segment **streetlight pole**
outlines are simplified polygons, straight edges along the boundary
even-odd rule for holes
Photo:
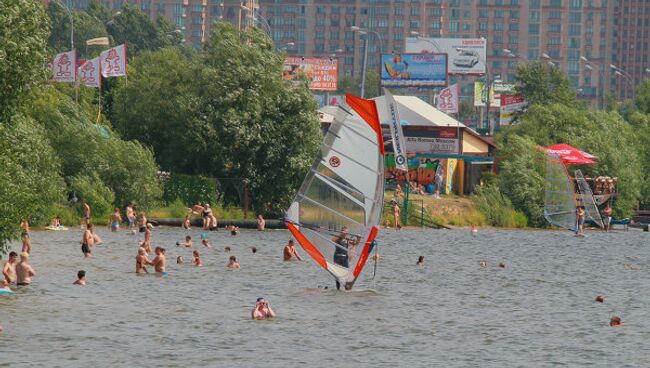
[[[353,32],[357,32],[361,35],[365,34],[366,35],[363,61],[362,72],[361,93],[361,97],[364,98],[365,96],[365,87],[366,75],[367,63],[368,55],[369,35],[372,34],[376,36],[379,42],[380,46],[380,59],[383,52],[383,42],[381,36],[378,32],[364,28],[361,28],[357,26],[351,26],[350,28]],[[381,76],[379,79],[381,84]]]
[[[635,97],[635,93],[633,79],[628,73],[614,65],[615,64],[610,64],[610,68],[615,71],[615,75],[621,76],[625,78],[629,85],[631,90],[632,99],[633,101]]]
[[[492,136],[493,133],[493,128],[490,122],[489,115],[490,117],[490,99],[491,83],[490,76],[489,67],[486,61],[480,54],[476,53],[477,58],[484,64],[486,73],[485,75],[486,79],[485,86],[487,94],[486,97],[486,115],[485,126],[489,131]],[[457,48],[455,51],[460,52],[467,50],[462,48]]]
[[[421,41],[431,44],[435,49],[438,52],[442,52],[441,48],[440,47],[436,42],[431,39],[423,37],[416,31],[411,31],[410,34],[418,40]]]
[[[599,78],[597,92],[597,96],[599,100],[598,104],[599,104],[600,109],[604,109],[604,68],[602,64],[591,61],[584,56],[580,56],[581,61],[585,62],[585,69],[589,70],[593,70],[591,64],[596,64],[598,67],[598,72]]]

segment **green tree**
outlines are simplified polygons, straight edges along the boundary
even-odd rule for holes
[[[92,55],[98,54],[99,50],[89,49],[90,56],[86,54],[86,40],[98,37],[107,37],[108,33],[102,20],[91,15],[87,12],[73,9],[71,12],[73,17],[74,25],[74,47],[77,53],[77,58],[88,58]],[[70,51],[70,20],[68,12],[61,4],[56,1],[52,1],[46,9],[52,25],[52,29],[48,41],[48,45],[56,52]]]
[[[523,64],[519,64],[517,68],[517,83],[516,92],[524,96],[526,100],[530,104],[547,104],[560,103],[569,106],[580,106],[577,100],[575,92],[572,88],[569,81],[559,68],[552,66],[548,66],[540,61]]]
[[[380,88],[379,72],[370,70],[366,72],[365,93],[365,98],[373,98],[384,94]],[[338,92],[342,94],[346,93],[350,93],[357,96],[360,96],[361,90],[361,77],[353,77],[345,76],[339,80],[338,88]]]
[[[144,51],[153,51],[174,44],[179,44],[182,38],[179,34],[175,33],[173,25],[159,16],[157,23],[153,23],[146,14],[139,10],[137,6],[133,5],[124,5],[119,13],[106,22],[107,30],[114,40],[116,44],[121,44],[126,43],[129,51],[129,56],[133,57]]]
[[[46,62],[47,58],[46,40],[48,35],[48,22],[41,1],[2,0],[0,4],[0,123],[6,123],[14,113],[28,90],[41,80],[46,74],[43,66]]]
[[[635,100],[637,108],[641,111],[646,114],[650,114],[650,79],[645,79],[641,84],[637,86],[635,96]]]

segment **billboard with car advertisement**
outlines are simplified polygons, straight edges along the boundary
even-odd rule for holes
[[[486,70],[484,63],[486,59],[486,49],[487,43],[485,39],[435,38],[412,37],[405,40],[405,52],[410,53],[446,53],[448,56],[448,73],[451,75],[457,74],[474,75],[484,75]]]

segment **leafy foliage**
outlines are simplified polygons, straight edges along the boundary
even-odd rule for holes
[[[523,95],[529,104],[540,104],[544,105],[558,103],[574,107],[578,104],[575,93],[572,89],[569,81],[559,68],[552,66],[548,66],[539,61],[523,64],[519,64],[517,68],[517,84],[516,93]]]
[[[100,52],[92,48],[88,49],[86,45],[86,40],[98,37],[107,37],[108,33],[103,21],[87,12],[73,9],[71,11],[74,23],[74,47],[77,53],[77,58],[88,58],[91,56],[86,53],[86,49],[94,55]],[[47,9],[47,13],[51,21],[52,29],[48,41],[48,45],[56,52],[70,51],[70,15],[64,6],[56,1],[51,1]]]
[[[478,210],[486,216],[488,225],[493,226],[511,228],[521,228],[527,226],[527,219],[525,215],[515,210],[512,205],[508,197],[503,194],[498,186],[493,184],[483,187],[479,187],[472,198]]]
[[[83,174],[78,174],[70,179],[70,189],[76,193],[79,198],[88,202],[92,209],[92,218],[104,219],[107,218],[112,214],[115,197],[114,193],[103,182],[97,175],[92,175],[88,176]],[[77,203],[78,211],[79,213],[81,210],[81,203]]]
[[[374,70],[370,70],[366,72],[365,91],[365,98],[373,98],[382,95],[380,87],[380,76],[378,72]],[[340,94],[349,93],[360,96],[361,77],[346,77],[341,78],[338,85],[338,89]]]
[[[44,78],[45,72],[43,66],[47,59],[47,51],[45,45],[48,33],[48,22],[41,1],[2,0],[0,4],[0,124],[8,121],[13,114],[28,90],[36,83]]]
[[[217,203],[216,192],[216,184],[214,179],[201,176],[194,176],[179,174],[174,174],[164,181],[164,190],[163,199],[165,203],[169,204],[180,199],[185,207],[190,206],[197,202],[213,204]]]

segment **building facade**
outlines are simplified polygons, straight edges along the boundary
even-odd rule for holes
[[[633,98],[633,87],[640,83],[645,78],[650,78],[650,2],[645,0],[618,0],[612,17],[615,33],[610,70],[613,71],[610,82],[619,97]]]

